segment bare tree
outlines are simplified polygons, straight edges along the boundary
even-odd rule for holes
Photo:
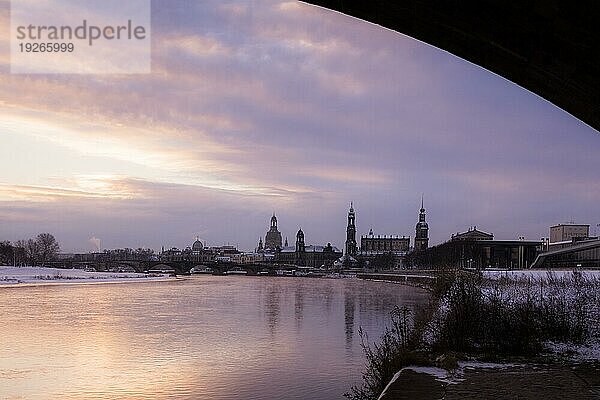
[[[20,266],[24,265],[27,259],[27,251],[26,253],[27,242],[24,240],[18,240],[15,244],[13,250],[15,253],[15,259],[14,261]]]
[[[9,241],[1,241],[0,244],[0,265],[7,265],[13,262],[14,257],[13,248]]]
[[[37,264],[39,257],[39,253],[38,244],[35,240],[31,239],[28,239],[25,244],[25,253],[27,261],[29,265],[34,266]]]
[[[38,259],[42,266],[44,266],[46,262],[54,260],[57,258],[60,248],[58,243],[53,235],[49,233],[42,233],[37,236],[35,243],[37,247]]]

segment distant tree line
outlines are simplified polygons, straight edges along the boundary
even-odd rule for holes
[[[43,266],[48,262],[53,261],[57,259],[60,248],[59,244],[51,233],[39,233],[36,238],[18,240],[13,244],[9,241],[4,241],[0,242],[0,265],[29,265],[33,266],[38,265]]]
[[[123,261],[151,261],[156,258],[154,250],[147,248],[139,248],[135,249],[129,248],[122,248],[118,249],[106,249],[101,252],[67,254],[63,254],[62,261],[83,262],[100,262]]]

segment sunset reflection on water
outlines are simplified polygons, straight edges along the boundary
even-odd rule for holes
[[[380,335],[394,305],[414,306],[426,302],[427,293],[418,289],[393,284],[342,279],[337,280],[298,278],[200,276],[174,282],[47,286],[0,289],[0,396],[4,399],[264,399],[339,398],[353,384],[358,383],[364,360],[357,331],[361,325],[373,340]]]

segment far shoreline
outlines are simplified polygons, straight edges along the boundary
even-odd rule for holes
[[[175,276],[170,276],[163,274],[128,273],[108,272],[92,272],[75,269],[65,269],[49,267],[26,267],[0,266],[0,288],[28,287],[43,286],[68,285],[97,284],[130,283],[163,282],[180,280],[184,280]]]
[[[111,284],[137,283],[160,282],[182,281],[187,279],[186,278],[176,277],[158,277],[156,278],[125,278],[109,280],[111,279],[102,280],[104,279],[75,279],[60,281],[52,281],[26,282],[4,283],[0,283],[0,290],[3,288],[19,288],[26,287],[49,286],[72,285],[88,285]]]

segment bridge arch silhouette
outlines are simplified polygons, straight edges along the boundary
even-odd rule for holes
[[[442,1],[420,0],[305,0],[306,3],[330,9],[380,25],[432,45],[480,66],[505,78],[549,101],[600,132],[600,43],[597,39],[600,35],[600,9],[595,0],[524,0],[512,1],[490,0],[452,0]]]

